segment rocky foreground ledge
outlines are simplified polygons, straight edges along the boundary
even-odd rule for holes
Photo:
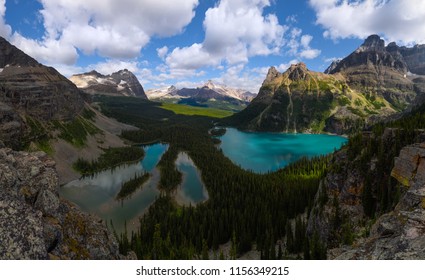
[[[399,181],[401,187],[408,188],[396,207],[392,212],[385,214],[378,218],[371,230],[370,237],[360,243],[361,245],[356,248],[351,248],[335,249],[332,253],[338,259],[414,259],[425,260],[425,142],[404,147],[400,152],[400,156],[395,159],[395,165],[392,171],[391,175]]]
[[[58,197],[58,179],[55,167],[55,162],[42,152],[31,153],[17,152],[4,147],[0,151],[0,259],[119,259],[123,257],[118,254],[118,244],[114,236],[107,228],[104,222],[99,218],[82,212],[69,202]]]

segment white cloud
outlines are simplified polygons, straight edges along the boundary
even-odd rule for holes
[[[286,21],[286,22],[291,23],[296,23],[298,22],[297,15],[289,15],[291,16],[287,16]]]
[[[11,27],[5,23],[4,17],[6,12],[6,0],[0,0],[0,36],[4,37],[4,38],[8,39],[12,31]]]
[[[192,70],[208,66],[218,65],[220,62],[220,57],[214,56],[207,51],[202,44],[194,44],[189,47],[180,48],[176,48],[166,57],[166,62],[169,67],[173,69],[185,69]]]
[[[12,43],[26,53],[40,61],[47,62],[51,62],[48,64],[63,64],[70,65],[74,64],[77,60],[78,56],[76,49],[72,45],[66,44],[61,41],[50,39],[46,39],[43,41],[39,41],[31,39],[27,39],[18,33],[14,33],[11,38]]]
[[[243,64],[239,64],[228,68],[225,72],[221,73],[220,77],[212,80],[219,83],[227,85],[234,88],[243,89],[249,91],[253,93],[258,93],[259,89],[267,74],[268,67],[264,67],[252,68],[247,67]]]
[[[132,72],[136,74],[139,72],[139,65],[138,61],[134,60],[133,61],[113,60],[106,60],[108,61],[97,63],[98,64],[93,64],[86,67],[86,71],[96,70],[97,71],[102,74],[107,75],[108,75],[123,69],[127,69]]]
[[[291,54],[300,58],[307,59],[313,59],[317,57],[321,54],[321,50],[311,48],[310,45],[313,39],[313,36],[306,34],[308,35],[302,35],[301,37],[302,31],[302,30],[297,28],[293,28],[291,32],[291,38],[288,43],[289,50],[289,54]]]
[[[291,62],[281,64],[275,68],[280,72],[284,72],[287,71],[290,66],[294,64],[296,64],[300,61],[294,59],[294,60],[289,61]]]
[[[316,23],[324,27],[325,31],[323,36],[336,40],[336,39],[354,37],[362,39],[372,34],[378,34],[384,37],[388,41],[395,41],[407,45],[419,43],[425,43],[425,1],[421,0],[369,0],[347,1],[323,0],[309,0],[310,4],[316,12]]]
[[[53,67],[60,73],[64,76],[68,78],[75,74],[86,72],[88,71],[82,67],[78,66],[62,64],[52,64],[49,66]]]
[[[182,0],[178,1],[158,0],[142,0],[138,1],[128,0],[117,1],[113,0],[39,0],[43,7],[40,12],[45,30],[45,34],[41,40],[28,40],[16,32],[12,37],[12,42],[32,56],[46,63],[57,63],[57,56],[61,63],[71,64],[75,63],[78,49],[87,54],[97,53],[110,59],[133,58],[139,56],[142,48],[148,43],[152,36],[162,37],[180,34],[191,21],[195,14],[194,9],[198,6],[199,0]],[[11,32],[10,27],[4,23],[5,0],[0,0],[0,34],[4,36]],[[55,55],[48,56],[49,52]]]
[[[201,43],[196,43],[188,47],[178,48],[174,49],[168,56],[166,60],[168,65],[172,68],[176,68],[195,69],[208,66],[219,67],[222,62],[232,65],[243,63],[247,63],[250,57],[262,55],[278,54],[284,43],[284,34],[289,27],[280,25],[276,16],[272,14],[263,15],[265,7],[270,5],[270,1],[266,0],[222,0],[215,7],[208,9],[205,15],[204,25],[205,31],[205,40]]]
[[[304,35],[301,37],[301,41],[300,41],[302,46],[305,48],[309,48],[310,42],[312,41],[313,37],[310,35]]]
[[[317,57],[321,54],[321,51],[317,49],[303,49],[299,54],[300,57],[302,58],[309,59],[313,59]]]
[[[163,48],[159,48],[155,49],[157,50],[158,57],[162,59],[163,60],[164,60],[168,52],[168,47],[166,46],[161,47]]]
[[[203,84],[205,83],[203,82],[197,82],[184,80],[182,81],[177,82],[174,86],[179,89],[186,88],[194,88],[198,87]]]

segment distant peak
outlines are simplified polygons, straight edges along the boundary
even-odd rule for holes
[[[203,87],[206,87],[211,89],[215,88],[215,85],[212,80],[208,80],[204,85]]]
[[[95,70],[93,70],[85,74],[80,74],[83,75],[89,75],[98,77],[103,76],[103,75]]]
[[[127,69],[122,69],[112,74],[118,74],[122,75],[131,74],[133,73]]]

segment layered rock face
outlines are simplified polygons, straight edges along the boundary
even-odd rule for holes
[[[73,84],[54,69],[49,67],[44,66],[12,45],[4,39],[0,37],[0,132],[0,141],[11,147],[20,147],[22,135],[25,135],[28,129],[25,122],[25,117],[29,116],[41,122],[53,120],[72,120],[82,109],[84,105],[83,97],[81,93]]]
[[[135,75],[130,71],[126,69],[113,73],[110,75],[103,75],[95,71],[90,72],[81,74],[73,75],[70,79],[77,87],[90,94],[118,95],[125,96],[135,96],[147,99],[145,92],[142,86]]]
[[[59,198],[58,193],[58,181],[55,169],[55,163],[42,152],[34,153],[18,152],[2,148],[0,152],[0,259],[115,259],[119,258],[117,242],[114,237],[107,229],[103,221],[93,216],[83,213],[70,203]]]
[[[400,47],[393,43],[386,46],[383,40],[377,35],[371,35],[365,41],[357,50],[345,58],[329,68],[328,73],[331,74],[340,73],[347,77],[347,82],[350,86],[360,90],[382,96],[395,107],[403,108],[410,104],[414,101],[418,94],[422,94],[425,92],[418,92],[415,88],[415,82],[410,79],[407,74],[410,73],[422,75],[425,71],[425,46],[416,46],[412,48]]]
[[[425,75],[425,45],[417,45],[411,48],[403,47],[398,47],[398,51],[400,52],[404,59],[408,67],[408,70],[412,73],[419,75]]]
[[[4,39],[0,37],[0,68],[2,69],[0,73],[0,102],[7,104],[19,112],[27,114],[41,120],[49,120],[53,119],[62,120],[70,120],[83,108],[84,101],[78,89],[72,83],[53,68],[44,66],[33,59],[12,45]]]
[[[399,157],[396,158],[394,167],[392,171],[392,176],[398,180],[402,187],[408,187],[407,191],[403,196],[394,211],[381,216],[372,227],[370,235],[359,248],[344,250],[342,254],[336,256],[336,258],[343,259],[416,259],[421,260],[425,259],[425,143],[421,143],[405,147],[401,150]]]
[[[15,111],[12,107],[4,103],[0,102],[0,141],[3,141],[4,144],[8,146],[13,147],[17,139],[19,139],[22,137],[23,129],[23,122],[19,115]]]

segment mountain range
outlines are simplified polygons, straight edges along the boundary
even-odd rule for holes
[[[237,89],[224,85],[215,83],[210,80],[197,88],[186,88],[178,89],[174,86],[164,87],[164,88],[148,90],[146,93],[149,99],[155,101],[176,103],[204,107],[214,107],[238,111],[246,107],[255,96],[255,94],[245,90]]]
[[[332,63],[325,73],[310,71],[304,63],[293,65],[284,73],[279,73],[274,67],[270,68],[257,97],[253,99],[247,108],[229,119],[229,123],[244,129],[263,131],[297,131],[328,132],[340,134],[349,133],[359,128],[378,122],[421,103],[425,95],[425,79],[422,75],[425,64],[425,46],[405,47],[398,47],[394,42],[385,47],[384,41],[378,35],[370,35],[360,47],[344,59]]]
[[[94,70],[90,72],[81,74],[77,74],[70,77],[70,80],[79,88],[85,92],[89,94],[97,94],[121,96],[133,96],[148,99],[143,88],[136,76],[130,71],[125,69],[119,71],[115,72],[110,75],[104,75]]]

